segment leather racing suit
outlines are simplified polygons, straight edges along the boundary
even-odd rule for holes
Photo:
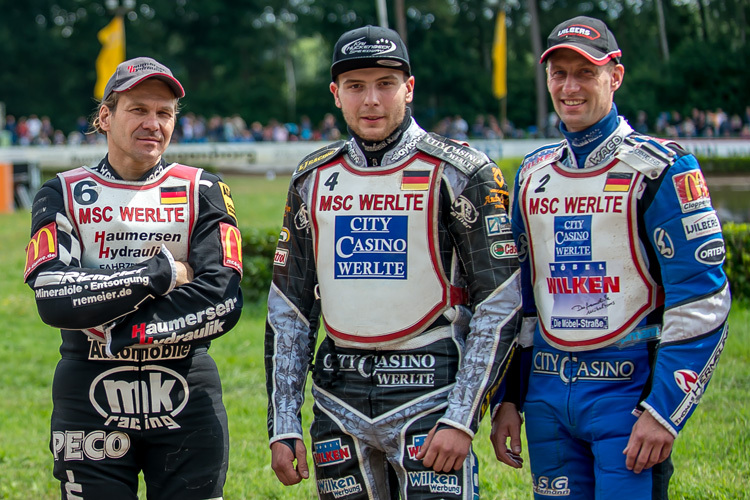
[[[518,246],[522,273],[524,322],[519,340],[524,349],[510,371],[505,399],[521,405],[525,414],[535,498],[615,499],[625,491],[636,498],[666,498],[672,459],[636,474],[626,469],[623,452],[638,416],[646,410],[676,438],[695,408],[707,386],[725,344],[731,299],[727,280],[722,268],[725,250],[721,227],[696,158],[672,143],[635,133],[615,109],[598,126],[603,132],[586,156],[576,158],[573,145],[589,145],[599,131],[568,132],[564,141],[537,150],[526,156],[516,176],[512,215],[513,232]]]
[[[395,488],[404,499],[473,498],[477,497],[476,456],[470,452],[461,470],[442,473],[426,468],[416,456],[429,430],[437,424],[453,427],[473,435],[504,370],[520,323],[520,292],[516,254],[506,210],[509,202],[507,186],[498,167],[481,152],[426,132],[409,117],[397,142],[376,166],[366,166],[365,154],[355,140],[337,142],[308,156],[299,164],[290,184],[269,297],[265,340],[270,442],[303,439],[300,413],[308,370],[314,353],[319,309],[325,333],[315,356],[312,387],[314,419],[310,432],[319,498],[386,499]],[[398,484],[389,479],[389,466],[398,478]]]
[[[61,357],[54,375],[51,450],[54,456],[54,475],[61,481],[62,499],[137,499],[138,474],[142,469],[150,498],[208,499],[221,497],[228,464],[228,430],[218,371],[208,351],[210,341],[231,329],[239,318],[243,301],[239,286],[242,271],[241,242],[229,189],[217,176],[196,168],[161,162],[138,181],[123,181],[105,159],[95,168],[83,167],[62,173],[44,184],[35,197],[32,214],[32,239],[27,249],[26,281],[34,291],[39,313],[45,323],[62,329]],[[194,281],[176,288],[175,260],[188,262],[194,271]]]

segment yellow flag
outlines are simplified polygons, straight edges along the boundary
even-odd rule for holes
[[[501,10],[497,15],[492,57],[493,59],[493,93],[496,98],[501,99],[507,95],[507,50],[506,27],[506,19],[505,12]]]
[[[115,16],[110,23],[98,32],[98,39],[102,46],[101,50],[97,58],[96,63],[97,79],[94,91],[94,97],[102,100],[105,87],[107,82],[116,69],[117,65],[125,60],[125,40],[124,21],[122,16]]]

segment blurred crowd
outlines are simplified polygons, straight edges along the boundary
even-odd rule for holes
[[[265,125],[259,121],[248,122],[239,115],[224,117],[217,115],[206,117],[189,112],[179,115],[172,142],[183,143],[225,142],[231,143],[250,142],[333,141],[342,137],[342,131],[339,122],[334,114],[328,113],[315,125],[308,116],[302,116],[298,122],[282,122],[272,118]],[[720,108],[715,110],[702,110],[694,108],[690,115],[682,116],[678,111],[663,111],[651,122],[645,111],[638,111],[636,118],[628,117],[633,128],[639,132],[668,138],[714,137],[733,137],[750,138],[750,106],[746,106],[744,114],[728,114]],[[558,116],[552,111],[542,132],[535,127],[518,128],[511,122],[506,120],[502,123],[492,114],[478,115],[470,122],[460,115],[445,117],[438,121],[431,130],[447,137],[461,141],[472,139],[506,139],[550,137],[560,137]],[[32,114],[17,118],[12,115],[5,115],[4,143],[14,145],[71,145],[101,143],[105,142],[103,135],[90,132],[89,124],[86,117],[79,117],[74,130],[65,132],[53,126],[49,117]]]
[[[172,139],[172,143],[237,142],[265,142],[307,141],[311,140],[332,141],[339,139],[341,135],[335,115],[327,113],[318,124],[313,125],[309,117],[303,115],[298,123],[291,122],[283,123],[273,119],[264,125],[259,121],[254,121],[249,124],[239,115],[224,117],[215,115],[208,118],[189,112],[179,116]],[[104,135],[92,133],[86,117],[82,116],[78,118],[75,129],[66,133],[53,126],[49,117],[32,114],[16,119],[14,115],[6,115],[4,131],[9,144],[25,146],[32,145],[71,145],[105,143]]]

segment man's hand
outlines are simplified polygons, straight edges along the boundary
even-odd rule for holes
[[[506,402],[501,404],[492,421],[492,428],[490,438],[498,460],[513,468],[522,468],[523,460],[521,457],[522,447],[520,433],[522,420],[515,404]],[[510,448],[507,447],[508,441],[510,439]]]
[[[175,261],[176,268],[177,274],[176,286],[178,286],[189,283],[193,280],[194,276],[194,272],[192,267],[186,262],[179,261]]]
[[[275,442],[271,445],[272,459],[272,467],[281,483],[287,486],[296,484],[309,477],[308,465],[306,459],[306,447],[301,439],[295,439],[295,453],[285,444],[279,441]],[[295,459],[297,463],[296,468],[294,463]]]
[[[634,425],[627,445],[623,452],[626,456],[626,466],[628,470],[632,470],[636,474],[666,460],[670,454],[674,440],[674,436],[647,411],[644,411]]]
[[[462,466],[470,450],[472,437],[466,433],[460,430],[452,428],[444,428],[437,432],[437,424],[429,432],[416,458],[423,461],[424,466],[431,468],[437,472],[449,472],[453,470],[459,470]]]

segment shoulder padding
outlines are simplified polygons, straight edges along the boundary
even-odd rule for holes
[[[661,140],[645,135],[634,134],[624,139],[615,156],[616,158],[649,178],[654,179],[660,176],[664,170],[673,164],[684,152],[677,144],[671,141]]]
[[[522,161],[518,175],[519,183],[522,183],[524,178],[533,170],[547,164],[558,161],[562,157],[565,150],[565,141],[562,142],[546,145],[539,148],[526,155]]]
[[[444,161],[452,165],[465,174],[471,176],[479,169],[491,162],[487,155],[473,148],[458,143],[434,133],[428,133],[423,135],[421,139],[416,146],[420,151]]]
[[[330,144],[311,153],[305,157],[300,161],[293,174],[292,178],[295,179],[311,170],[332,160],[340,154],[344,150],[346,143],[343,139],[334,143]]]

